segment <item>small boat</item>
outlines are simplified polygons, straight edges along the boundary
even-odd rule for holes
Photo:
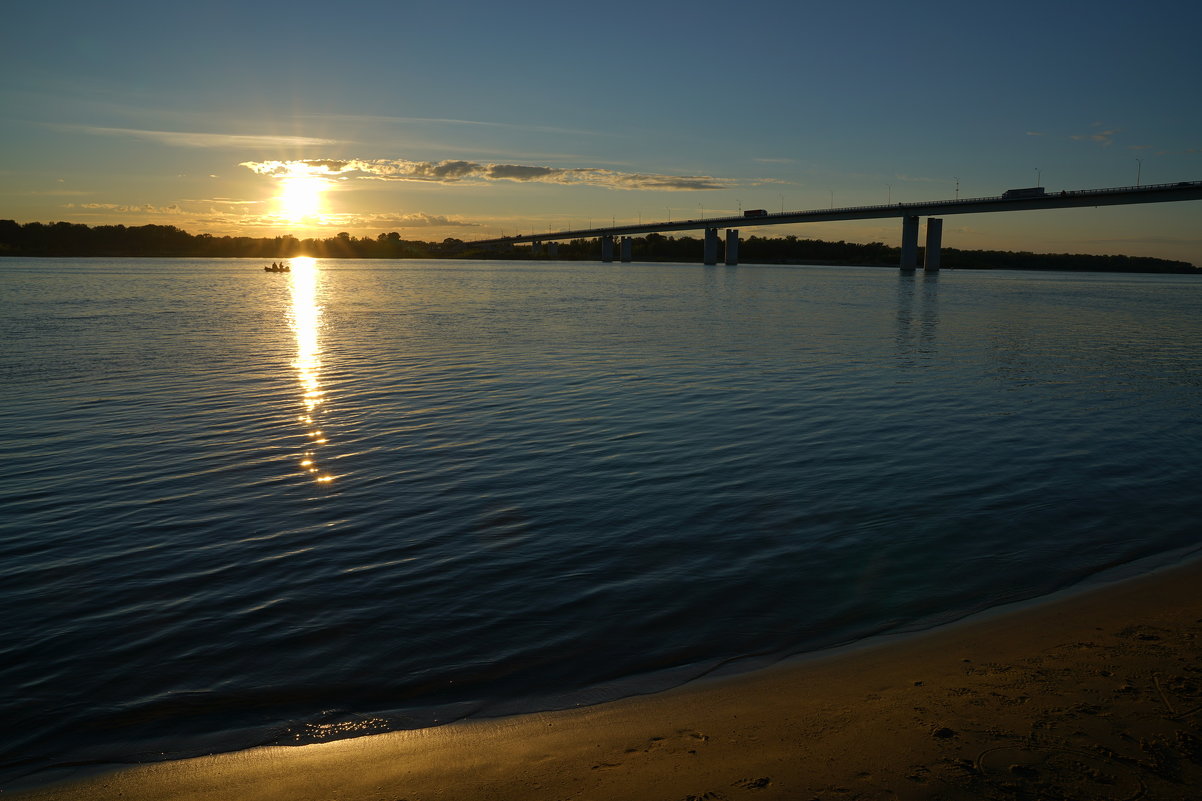
[[[290,265],[282,263],[277,265],[273,263],[272,265],[262,268],[267,272],[290,272]]]

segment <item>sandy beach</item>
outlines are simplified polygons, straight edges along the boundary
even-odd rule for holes
[[[123,769],[5,795],[23,799],[161,799],[275,801],[367,801],[628,799],[672,801],[802,799],[1196,799],[1202,789],[1202,566],[1196,562],[913,635],[781,664],[752,673],[697,682],[671,691],[591,707],[392,733],[301,747],[275,747]]]

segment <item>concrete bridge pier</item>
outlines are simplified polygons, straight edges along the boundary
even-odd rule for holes
[[[602,263],[612,263],[614,254],[614,239],[613,235],[604,235],[601,237],[602,259]]]
[[[900,265],[901,271],[914,271],[917,267],[917,254],[919,223],[919,216],[904,216],[903,220]]]
[[[727,229],[726,234],[725,263],[728,266],[734,266],[738,264],[739,233],[738,229]]]
[[[547,243],[546,247],[547,249],[547,257],[550,259],[558,259],[558,242],[553,241]]]
[[[938,218],[927,218],[927,225],[924,266],[925,272],[935,272],[940,269],[941,251],[942,219]]]
[[[536,241],[531,241],[531,254],[532,258],[539,258],[543,253],[543,243]]]
[[[625,236],[621,238],[620,247],[620,260],[624,263],[630,263],[632,260],[632,246],[633,238]]]
[[[716,265],[717,261],[718,237],[717,228],[710,228],[706,227],[705,231],[703,257],[703,265]]]

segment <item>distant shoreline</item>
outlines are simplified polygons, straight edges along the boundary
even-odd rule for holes
[[[0,256],[31,258],[257,258],[267,260],[299,258],[542,260],[532,247],[519,245],[479,246],[450,237],[440,242],[402,239],[397,232],[382,233],[375,237],[354,237],[344,232],[325,239],[299,239],[289,236],[264,238],[194,235],[173,226],[90,226],[64,222],[19,224],[11,220],[0,220]],[[1151,257],[959,249],[948,247],[941,250],[943,269],[1001,269],[1173,274],[1202,274],[1202,268],[1186,262]],[[771,238],[752,235],[740,243],[740,261],[745,264],[816,264],[897,267],[901,249],[878,242],[867,243],[835,242],[791,236]],[[632,239],[633,262],[700,263],[702,241],[692,236],[675,237],[653,234]],[[561,241],[553,261],[599,261],[601,248],[596,238]]]
[[[252,260],[259,261],[274,260],[285,261],[297,258],[310,258],[398,262],[426,260],[524,262],[591,262],[600,260],[587,258],[565,259],[536,259],[520,257],[507,258],[469,255],[384,257],[370,256],[312,256],[308,253],[289,256],[217,256],[200,254],[167,255],[93,254],[79,255],[17,254],[0,252],[0,259],[175,259]],[[1029,266],[1009,265],[983,266],[947,264],[945,260],[940,271],[983,271],[1063,272],[1173,275],[1202,275],[1202,269],[1182,262],[1185,268],[1175,269],[1108,268],[1101,266]],[[822,259],[786,259],[774,260],[742,260],[740,266],[806,266],[859,267],[898,270],[900,265],[893,263]],[[635,259],[632,263],[655,264],[673,264],[687,266],[704,266],[699,261],[668,259],[655,260]],[[924,271],[921,265],[916,268],[919,273]],[[1037,258],[1042,254],[1028,254]]]

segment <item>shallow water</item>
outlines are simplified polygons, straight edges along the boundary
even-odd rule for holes
[[[155,758],[271,742],[290,743],[589,701],[671,685],[743,656],[798,653],[952,619],[974,611],[1054,591],[1115,565],[1198,544],[1202,281],[1184,276],[946,271],[935,277],[868,268],[322,260],[275,276],[251,260],[0,260],[0,458],[0,609],[0,770],[9,777],[57,763]]]

